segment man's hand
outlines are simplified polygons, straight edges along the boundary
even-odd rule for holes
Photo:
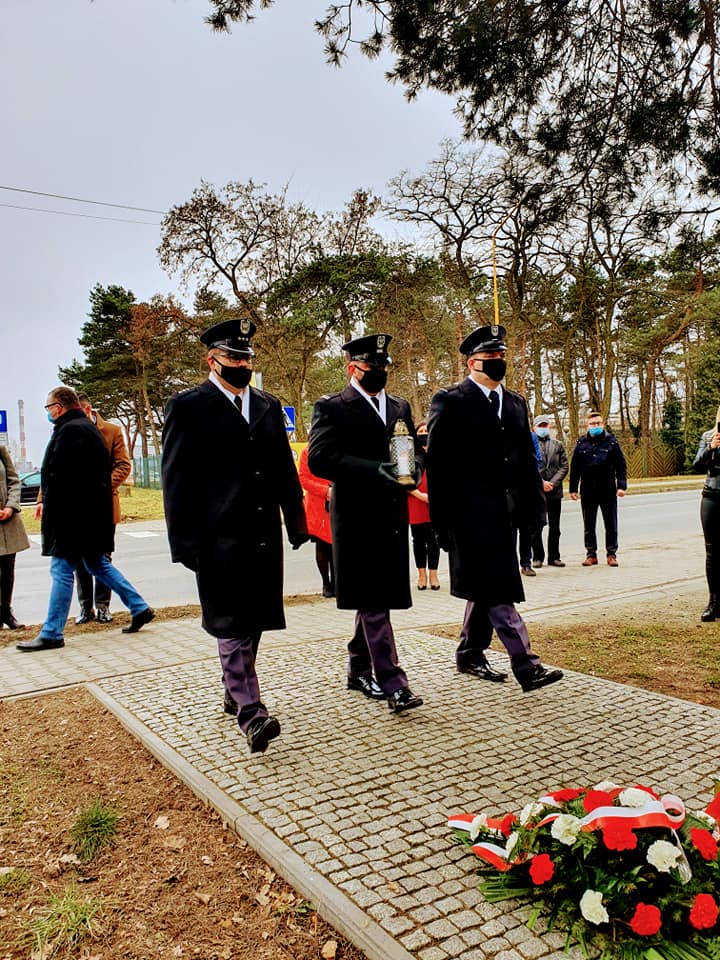
[[[543,488],[545,493],[551,492],[553,489],[553,484],[546,480],[544,481],[543,482]]]
[[[35,509],[35,519],[41,519],[43,512],[43,506],[42,502],[37,502]]]
[[[618,489],[617,492],[617,496],[620,497],[624,497],[626,494],[626,490],[622,489]]]
[[[391,484],[396,488],[399,486],[394,470],[393,464],[389,463],[380,463],[378,467],[378,474],[380,478]]]
[[[11,518],[14,512],[12,508],[8,507],[4,507],[0,512],[0,522],[3,522]]]
[[[291,544],[293,550],[297,550],[311,539],[308,534],[297,534],[292,536],[288,535],[288,538]]]
[[[570,498],[574,501],[580,500],[579,499],[579,493],[575,492],[571,492],[573,493],[570,493]]]

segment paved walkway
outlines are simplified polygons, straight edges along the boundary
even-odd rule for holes
[[[433,634],[432,625],[459,621],[464,604],[441,592],[416,593],[416,606],[394,615],[399,648],[413,688],[425,698],[425,708],[397,718],[385,706],[344,690],[345,646],[353,618],[327,601],[288,608],[288,630],[264,635],[258,666],[268,704],[280,717],[284,732],[264,755],[249,756],[232,720],[221,713],[221,685],[213,643],[192,620],[154,624],[130,638],[113,628],[69,640],[65,649],[31,656],[0,648],[0,696],[28,695],[82,682],[194,792],[207,799],[262,855],[372,960],[478,960],[486,957],[514,960],[564,956],[562,936],[525,928],[526,912],[506,904],[488,905],[477,892],[473,858],[451,843],[445,820],[451,812],[512,811],[551,787],[588,784],[608,777],[622,783],[645,782],[679,794],[692,804],[707,801],[719,763],[707,746],[720,737],[720,711],[577,674],[543,691],[524,696],[514,682],[488,684],[455,674],[452,643]],[[582,605],[591,616],[620,602],[654,596],[672,598],[703,589],[696,533],[661,550],[650,547],[624,551],[620,568],[544,570],[526,585],[530,601],[522,609],[528,621],[561,620]],[[504,653],[492,653],[494,665],[506,665]]]

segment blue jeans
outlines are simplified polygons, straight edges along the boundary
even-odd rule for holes
[[[50,639],[61,639],[64,635],[64,628],[69,612],[73,594],[75,569],[79,564],[83,564],[91,574],[115,592],[133,616],[148,608],[148,604],[105,556],[95,559],[84,558],[77,561],[59,557],[51,557],[50,569],[52,583],[47,616],[41,630],[41,636]]]

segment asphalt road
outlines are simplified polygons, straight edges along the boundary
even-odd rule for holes
[[[179,564],[171,564],[163,520],[122,525],[117,529],[115,563],[153,607],[197,603],[195,577]],[[623,547],[669,543],[682,540],[695,541],[693,549],[700,550],[699,491],[693,490],[627,496],[619,502],[620,557]],[[34,536],[31,550],[18,554],[15,593],[13,604],[17,616],[27,623],[41,623],[45,615],[50,584],[49,559],[40,555],[39,536]],[[295,552],[286,544],[285,594],[319,593],[320,579],[314,561],[314,546],[309,544]],[[579,562],[584,555],[579,504],[566,497],[563,502],[561,553],[567,562]],[[446,556],[441,554],[441,577],[447,568]],[[598,519],[599,542],[602,548],[602,521]],[[78,603],[74,600],[71,614],[76,615]],[[114,597],[113,608],[119,609],[119,601]]]

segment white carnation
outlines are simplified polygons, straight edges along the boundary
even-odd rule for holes
[[[629,788],[622,791],[619,795],[619,801],[622,806],[638,808],[643,806],[649,802],[655,799],[651,794],[644,790],[637,788]]]
[[[609,792],[618,788],[619,785],[610,780],[604,780],[597,784],[593,788],[594,790],[599,791]]]
[[[602,893],[587,889],[580,900],[580,910],[583,916],[587,921],[597,925],[608,922],[609,918],[607,911],[602,903]]]
[[[676,861],[681,857],[681,853],[680,849],[670,842],[662,840],[657,840],[648,849],[646,857],[648,863],[655,867],[659,872],[669,872],[671,868],[677,865]]]
[[[553,838],[566,845],[573,845],[580,831],[581,825],[580,819],[572,815],[566,814],[562,814],[553,821],[551,828],[551,834]]]
[[[518,841],[519,837],[518,832],[513,832],[508,836],[505,846],[505,850],[508,857],[510,857]]]
[[[540,815],[544,809],[544,805],[536,801],[528,804],[522,809],[519,815],[519,821],[521,825],[525,825],[529,821]]]
[[[480,830],[487,827],[487,814],[479,814],[471,822],[469,830],[470,837],[473,841],[479,836]]]

